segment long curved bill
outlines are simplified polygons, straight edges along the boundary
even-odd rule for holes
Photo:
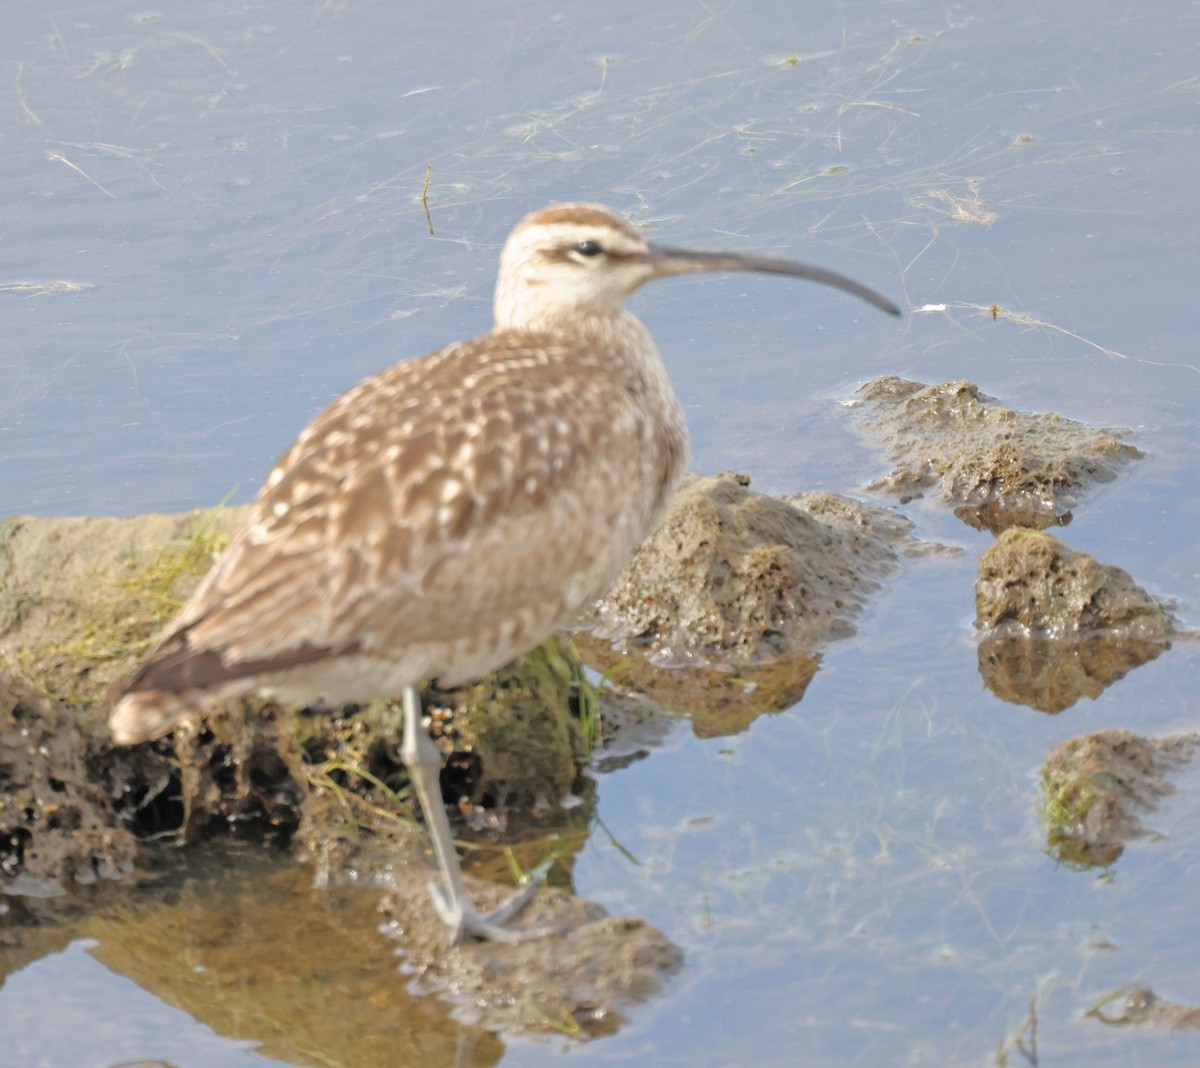
[[[868,287],[838,273],[813,265],[772,257],[741,253],[694,250],[651,245],[646,259],[657,278],[687,273],[711,271],[730,271],[771,273],[806,279],[848,292],[864,300],[890,315],[900,316],[900,310],[894,303]]]

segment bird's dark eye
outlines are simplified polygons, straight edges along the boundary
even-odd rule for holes
[[[604,250],[602,246],[596,241],[588,239],[578,242],[574,247],[574,251],[586,257],[594,257],[603,254]]]

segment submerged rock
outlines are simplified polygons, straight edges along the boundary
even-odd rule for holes
[[[1056,713],[1076,703],[1082,697],[1095,698],[1110,684],[1169,648],[1175,625],[1164,607],[1118,567],[1100,564],[1091,555],[1071,549],[1049,534],[1016,529],[1005,531],[981,558],[976,583],[976,626],[982,633],[978,651],[980,670],[986,683],[1001,699]]]
[[[1090,491],[1094,484],[1113,480],[1124,465],[1142,455],[1138,449],[1119,440],[1118,431],[1090,428],[1054,413],[1026,413],[1003,407],[968,381],[953,381],[931,386],[890,376],[870,381],[855,394],[861,422],[871,435],[885,442],[896,469],[867,488],[897,496],[904,502],[931,492],[971,526],[996,532],[1012,527],[1042,528],[1068,522],[1079,498]]]
[[[421,880],[404,871],[381,907],[398,942],[403,966],[418,986],[454,1003],[457,1019],[493,1030],[549,1030],[589,1037],[614,1032],[623,1021],[622,1011],[649,998],[682,967],[683,953],[657,930],[639,920],[609,916],[600,906],[557,890],[541,892],[513,926],[557,928],[562,933],[519,943],[485,943],[446,948],[444,931],[433,913]],[[472,897],[485,908],[498,904],[506,891],[494,884],[472,884]]]
[[[1165,775],[1191,759],[1200,735],[1148,740],[1123,729],[1109,729],[1073,738],[1052,749],[1042,767],[1043,814],[1049,849],[1062,863],[1085,868],[1111,865],[1131,839],[1146,833],[1139,816],[1154,810],[1159,800],[1175,790]]]
[[[1148,985],[1136,983],[1115,992],[1089,1009],[1087,1016],[1108,1025],[1154,1027],[1167,1030],[1200,1028],[1200,1006],[1181,1004],[1159,997]],[[1115,1011],[1108,1007],[1116,1005]]]

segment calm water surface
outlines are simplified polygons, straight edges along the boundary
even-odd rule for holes
[[[559,199],[597,199],[635,216],[660,240],[797,255],[858,277],[915,310],[899,325],[836,292],[754,277],[682,279],[637,296],[689,413],[697,470],[744,469],[762,490],[857,490],[886,467],[853,433],[839,401],[874,374],[971,379],[1009,404],[1129,429],[1148,458],[1081,506],[1063,538],[1177,603],[1190,624],[1200,597],[1200,499],[1193,465],[1200,412],[1200,307],[1195,298],[1200,205],[1195,5],[842,3],[613,3],[600,5],[478,3],[467,27],[442,4],[20,5],[5,15],[0,292],[0,496],[4,513],[99,514],[182,509],[250,497],[279,452],[326,401],[374,369],[486,329],[496,253],[508,229],[525,211]],[[1001,702],[981,686],[971,630],[975,560],[991,540],[921,502],[906,508],[924,536],[962,547],[962,556],[909,562],[851,639],[831,649],[801,705],[731,738],[696,740],[685,724],[649,759],[600,779],[600,816],[628,856],[597,835],[574,869],[579,894],[656,924],[687,952],[686,970],[615,1035],[589,1044],[459,1035],[426,1063],[765,1065],[965,1065],[1029,1063],[1015,1044],[1033,1004],[1040,1065],[1195,1065],[1200,1059],[1197,1033],[1109,1028],[1084,1016],[1090,1004],[1133,981],[1186,1006],[1200,1004],[1195,908],[1198,775],[1187,768],[1149,823],[1159,834],[1133,844],[1108,872],[1066,870],[1045,854],[1036,812],[1036,772],[1050,747],[1076,734],[1119,725],[1149,736],[1197,729],[1197,652],[1186,643],[1055,718]],[[13,1066],[147,1063],[191,1067],[308,1063],[173,1007],[105,961],[103,936],[89,933],[27,964],[0,987],[0,1028]],[[432,236],[419,199],[428,164]],[[1022,320],[984,314],[994,302]]]

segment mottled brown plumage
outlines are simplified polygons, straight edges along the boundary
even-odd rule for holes
[[[326,658],[360,657],[360,687],[350,680],[324,696],[333,701],[364,700],[384,692],[372,678],[404,658],[406,681],[436,676],[451,684],[496,669],[564,623],[607,584],[659,514],[687,455],[682,417],[665,403],[654,418],[646,410],[647,383],[607,343],[578,352],[551,336],[512,331],[480,338],[389,369],[348,392],[317,417],[271,474],[246,523],[169,629],[162,646],[127,686],[132,691],[252,684],[260,690],[277,666],[284,673]],[[548,522],[567,535],[546,544]],[[612,439],[629,445],[615,458],[606,446]],[[288,690],[285,673],[276,686]]]
[[[272,471],[244,524],[140,669],[113,689],[112,734],[123,744],[157,737],[212,702],[251,691],[291,703],[343,703],[403,693],[406,710],[405,757],[411,764],[450,894],[434,898],[455,932],[507,938],[498,921],[478,916],[465,898],[436,785],[436,753],[420,729],[416,687],[434,677],[451,684],[496,669],[566,624],[604,590],[657,521],[686,466],[687,444],[682,413],[649,332],[622,307],[625,298],[650,278],[701,270],[754,270],[810,278],[848,290],[893,313],[897,309],[859,284],[814,267],[760,257],[654,248],[626,221],[597,205],[567,204],[536,212],[516,226],[502,253],[492,333],[386,369],[338,398],[313,420]]]

